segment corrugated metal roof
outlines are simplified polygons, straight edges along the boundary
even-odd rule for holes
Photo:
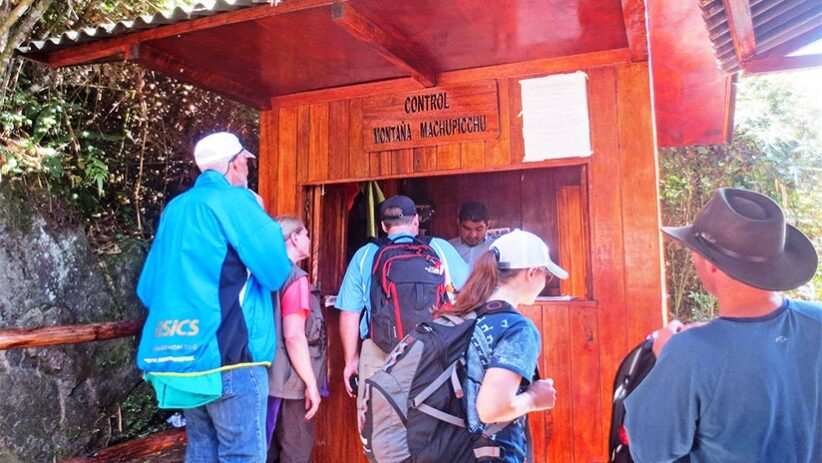
[[[822,3],[818,0],[749,0],[756,45],[756,54],[762,54],[818,27],[822,24]],[[719,67],[726,73],[736,73],[741,69],[736,55],[725,9],[722,0],[698,0]]]
[[[68,31],[58,36],[53,36],[43,40],[33,41],[17,48],[18,52],[22,54],[49,52],[77,45],[146,30],[199,18],[212,16],[261,4],[267,4],[276,5],[284,0],[217,0],[213,2],[199,3],[190,8],[176,8],[171,11],[141,16],[133,20],[121,21],[113,24],[109,23],[74,31]]]

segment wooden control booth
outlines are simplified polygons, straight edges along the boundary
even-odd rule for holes
[[[689,65],[694,77],[711,74],[714,89],[723,97],[714,113],[679,113],[693,95],[688,86],[666,86],[677,70],[668,66],[653,75],[650,67],[647,24],[661,28],[672,1],[647,7],[642,0],[612,0],[597,2],[538,0],[443,1],[355,0],[336,3],[318,0],[271,2],[220,0],[214,7],[167,15],[29,46],[25,56],[55,67],[126,60],[235,99],[260,110],[259,185],[269,213],[304,216],[314,242],[309,272],[326,296],[337,293],[355,239],[349,232],[352,202],[362,182],[376,181],[386,194],[404,193],[432,206],[435,212],[427,227],[435,236],[455,237],[457,208],[465,199],[486,202],[495,227],[521,228],[537,233],[548,242],[554,259],[571,272],[569,280],[552,282],[536,305],[522,309],[541,329],[543,346],[539,369],[554,380],[560,397],[553,411],[531,414],[538,462],[606,462],[613,374],[626,351],[663,322],[664,297],[658,197],[657,140],[665,145],[717,139],[716,121],[727,121],[727,79],[716,78],[713,62]],[[579,71],[585,72],[591,156],[524,162],[521,80]],[[338,311],[326,309],[330,327],[330,397],[324,400],[318,418],[317,462],[363,461],[354,420],[354,401],[345,394],[342,383],[342,352],[337,329]],[[659,63],[679,58],[664,54],[678,43],[668,34],[658,43]],[[684,15],[688,27],[701,27],[696,2]],[[654,125],[657,110],[667,115],[662,126]]]
[[[655,151],[647,64],[629,62],[627,54],[613,53],[610,64],[580,58],[450,73],[440,89],[493,79],[498,88],[499,134],[497,139],[378,151],[364,149],[363,107],[373,95],[366,86],[351,89],[352,95],[341,98],[275,101],[276,108],[261,113],[261,194],[273,212],[303,214],[309,222],[315,248],[309,269],[326,294],[336,294],[347,264],[349,206],[358,189],[357,182],[376,179],[386,195],[400,193],[435,203],[431,229],[435,236],[455,237],[457,209],[465,199],[486,202],[495,227],[522,228],[539,234],[550,244],[554,259],[571,272],[571,278],[548,289],[548,294],[574,296],[571,301],[548,297],[524,311],[542,329],[543,345],[540,370],[554,379],[560,399],[553,412],[532,414],[538,461],[603,461],[608,431],[612,382],[616,366],[629,347],[662,322],[662,278]],[[520,90],[518,81],[523,78],[581,70],[587,72],[591,135],[593,156],[523,164]],[[322,406],[316,461],[335,461],[342,453],[353,461],[361,453],[354,429],[354,405],[342,390],[342,356],[337,333],[332,328],[330,372],[332,395]],[[333,308],[326,313],[335,327],[337,314]],[[402,96],[430,92],[426,90],[399,92]]]

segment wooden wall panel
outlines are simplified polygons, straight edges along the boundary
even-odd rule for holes
[[[568,279],[560,281],[561,294],[573,296],[583,299],[587,298],[588,252],[588,240],[585,216],[583,209],[584,205],[582,188],[578,186],[561,186],[557,191],[557,216],[563,218],[558,224],[559,265],[569,273]]]
[[[324,180],[329,178],[329,103],[312,104],[309,108],[310,133],[309,137],[308,166],[308,181]]]
[[[439,171],[443,171],[460,169],[461,165],[461,144],[455,144],[441,145],[437,146],[437,160],[436,169]]]
[[[528,415],[528,420],[534,445],[535,461],[545,461],[550,437],[546,425],[548,412],[535,412]],[[542,306],[538,305],[520,307],[520,311],[534,323],[538,330],[543,326],[545,310]],[[541,376],[544,376],[546,370],[545,351],[543,350],[538,360],[538,370]]]
[[[484,169],[485,165],[485,152],[486,146],[485,142],[471,142],[461,144],[461,169],[475,169],[477,170]]]
[[[300,190],[297,185],[297,163],[298,135],[297,126],[298,112],[297,108],[282,108],[278,120],[279,131],[278,144],[279,150],[277,174],[277,181],[278,189],[274,208],[269,210],[275,215],[280,214],[294,214],[298,211],[297,206],[296,193]]]
[[[408,174],[414,172],[414,154],[413,149],[409,148],[409,149],[394,150],[390,151],[392,159],[391,166],[391,174]]]
[[[348,100],[333,101],[329,105],[328,155],[328,179],[342,179],[350,177],[349,168],[349,159],[350,147],[349,136],[350,114],[350,104]]]
[[[509,156],[511,164],[515,164],[522,163],[524,158],[523,120],[521,113],[522,109],[521,88],[520,79],[509,79],[508,94],[508,109],[510,132],[510,139],[509,143],[510,147]]]
[[[437,146],[430,146],[428,147],[413,148],[413,168],[414,172],[428,172],[436,170],[437,158]]]
[[[600,358],[602,369],[599,373],[600,386],[604,392],[612,388],[613,376],[620,361],[627,352],[626,325],[627,318],[623,234],[622,199],[619,179],[621,179],[620,156],[616,107],[616,76],[613,68],[597,68],[589,71],[589,108],[591,123],[593,155],[590,170],[589,205],[593,298],[600,302],[598,316],[599,332],[607,334],[601,344],[602,350]],[[603,393],[601,407],[603,413],[611,408],[611,396]],[[608,423],[603,420],[602,427],[603,431],[607,430]]]
[[[648,198],[658,198],[658,175],[652,111],[650,101],[650,83],[648,66],[644,63],[617,67],[617,102],[621,169],[626,175],[622,178],[621,189],[624,229],[626,300],[632,302],[627,314],[627,338],[629,346],[640,342],[648,333],[662,324],[665,300],[659,288],[664,282],[664,275],[661,237],[659,232],[660,216],[658,201],[649,201]]]
[[[363,142],[362,138],[363,134],[362,127],[362,99],[355,99],[350,101],[349,112],[350,110],[350,129],[348,134],[349,140],[349,169],[348,176],[351,178],[367,178],[369,174],[369,154],[362,152]]]
[[[499,166],[505,166],[509,165],[511,160],[510,151],[510,144],[511,132],[510,128],[511,114],[509,99],[509,95],[511,84],[511,80],[506,78],[498,80],[498,93],[500,112],[500,135],[498,140],[486,142],[486,166],[490,167]]]
[[[573,397],[572,393],[573,389],[571,374],[571,352],[569,311],[577,309],[575,305],[561,304],[546,305],[543,311],[543,321],[541,328],[544,365],[542,372],[544,377],[553,379],[557,395],[556,405],[546,417],[546,434],[551,437],[546,452],[547,460],[538,460],[554,463],[574,462],[574,440]]]
[[[600,340],[597,322],[597,311],[589,308],[574,308],[570,313],[570,326],[569,341],[571,349],[571,400],[573,408],[574,438],[574,446],[575,462],[605,462],[607,442],[607,433],[603,433],[602,423],[608,419],[603,420],[604,414],[600,406],[600,400],[609,393],[603,393],[597,378],[600,373]]]
[[[279,114],[278,110],[260,111],[260,138],[259,151],[257,155],[259,194],[263,198],[264,206],[270,214],[276,207],[275,199],[278,194],[278,185],[279,125],[278,120]]]
[[[298,107],[297,116],[297,143],[296,152],[297,178],[298,182],[302,184],[308,181],[309,169],[309,160],[311,145],[311,121],[310,106],[304,105]]]

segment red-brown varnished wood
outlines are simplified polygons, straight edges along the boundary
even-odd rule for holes
[[[589,274],[588,255],[588,237],[585,225],[584,202],[581,186],[569,186],[558,187],[557,194],[557,216],[561,218],[558,222],[559,263],[562,268],[567,270],[569,274],[568,279],[560,281],[561,294],[582,298],[587,298],[587,278]]]
[[[9,328],[0,330],[0,350],[16,348],[23,348],[49,346],[82,343],[120,338],[136,335],[143,326],[144,319],[77,325],[56,326],[37,328]]]
[[[545,461],[547,448],[550,443],[550,436],[547,432],[546,425],[546,412],[541,411],[539,412],[533,412],[528,414],[528,423],[530,428],[534,451],[534,461]],[[542,306],[537,304],[529,306],[520,306],[518,309],[521,313],[530,319],[539,330],[543,323],[543,316],[545,311]],[[542,376],[545,369],[545,350],[543,348],[538,359],[538,370]]]
[[[540,0],[487,0],[479,8],[474,0],[456,0],[445,2],[438,0],[421,0],[413,2],[374,0],[350,0],[351,4],[375,23],[395,30],[414,40],[408,46],[413,50],[424,50],[431,58],[432,67],[439,70],[469,69],[483,65],[482,61],[495,64],[513,63],[536,58],[562,56],[586,52],[627,47],[619,0],[605,0],[593,3],[579,2],[547,2]]]
[[[593,298],[598,301],[598,331],[603,334],[600,344],[602,351],[600,355],[602,370],[598,372],[599,383],[602,391],[609,391],[612,386],[613,375],[618,363],[627,352],[626,328],[627,312],[623,234],[622,203],[620,184],[624,174],[621,170],[617,115],[616,74],[613,68],[588,69],[589,112],[591,124],[593,153],[590,167],[589,200],[591,263]],[[610,410],[611,402],[610,394],[602,394],[600,408],[604,416],[611,416],[604,411]],[[601,424],[604,433],[608,423],[604,421]]]
[[[607,450],[607,441],[602,424],[610,418],[610,412],[606,416],[600,406],[601,397],[609,395],[601,390],[601,385],[596,379],[601,370],[599,359],[600,353],[600,343],[597,319],[599,311],[586,308],[574,308],[569,313],[570,324],[571,370],[572,389],[571,398],[573,409],[574,431],[574,451],[575,461],[605,463]]]
[[[412,173],[414,169],[414,156],[412,148],[405,148],[407,149],[390,150],[392,161],[391,166],[392,174],[405,174]]]
[[[485,142],[468,142],[466,143],[462,143],[461,148],[461,167],[464,169],[475,169],[480,170],[485,167]]]
[[[311,140],[312,139],[311,108],[309,105],[302,105],[297,108],[297,134],[296,157],[296,176],[298,184],[305,184],[309,179]]]
[[[353,36],[369,45],[380,55],[403,71],[409,74],[415,80],[427,88],[436,85],[436,75],[424,58],[408,50],[406,43],[410,42],[409,38],[395,32],[376,25],[361,14],[350,4],[343,2],[333,4],[331,13],[333,22],[347,31]]]
[[[447,145],[441,145],[437,146],[437,170],[444,171],[458,169],[461,167],[461,148],[460,144],[449,144]]]
[[[520,79],[511,79],[509,82],[508,111],[510,131],[510,150],[509,155],[512,163],[522,163],[524,158],[524,146],[523,129],[521,88]]]
[[[257,169],[258,175],[259,195],[263,198],[264,206],[269,213],[274,210],[276,206],[276,198],[278,195],[278,180],[279,130],[279,110],[266,110],[260,112],[260,134],[259,151],[257,154]]]
[[[756,42],[749,0],[722,0],[727,18],[728,24],[736,55],[739,63],[743,63],[756,54]]]
[[[561,57],[536,59],[529,61],[454,71],[442,72],[437,75],[438,85],[456,85],[495,78],[501,80],[508,77],[531,76],[623,63],[631,60],[630,51],[625,48],[612,50],[593,52]],[[284,95],[273,96],[271,100],[272,107],[281,107],[346,99],[360,98],[372,95],[400,92],[412,92],[423,88],[419,83],[410,78],[399,78],[390,80],[300,92]],[[502,92],[502,82],[500,82],[500,92]]]
[[[329,104],[328,163],[328,178],[333,179],[345,178],[349,176],[349,162],[350,144],[348,138],[350,123],[349,100],[334,101]]]
[[[795,69],[802,69],[822,67],[822,54],[808,54],[810,55],[791,56],[751,59],[744,64],[745,74],[752,75],[763,74],[775,72],[780,72]]]
[[[154,455],[166,450],[183,447],[186,442],[186,433],[184,429],[172,429],[160,432],[147,437],[125,442],[87,455],[61,460],[61,463],[109,463],[133,461],[140,458]]]
[[[137,43],[161,39],[226,25],[251,21],[275,15],[331,4],[330,0],[292,0],[278,4],[273,9],[271,5],[264,5],[182,22],[175,24],[153,29],[80,45],[70,48],[59,50],[39,57],[54,67],[78,65],[120,52],[124,52],[127,48]]]
[[[298,108],[284,108],[279,111],[279,155],[278,155],[276,207],[268,209],[273,215],[298,213],[296,198],[297,188],[297,159],[296,155],[298,146]]]
[[[631,306],[626,312],[627,340],[629,346],[638,343],[652,330],[661,326],[665,303],[660,290],[664,281],[664,276],[658,200],[658,180],[656,151],[654,142],[652,114],[650,104],[650,83],[648,69],[645,63],[617,66],[617,100],[621,171],[625,173],[621,183],[625,269],[626,300]]]
[[[623,16],[628,45],[631,52],[631,57],[633,61],[646,61],[648,58],[648,45],[647,26],[645,12],[645,0],[621,0]]]
[[[500,112],[500,135],[498,140],[490,141],[486,142],[486,166],[493,168],[493,167],[509,165],[511,157],[510,152],[511,126],[510,91],[511,83],[511,79],[500,79],[498,82],[498,93]]]
[[[130,54],[130,60],[148,69],[154,70],[159,73],[213,92],[225,94],[242,103],[258,109],[265,109],[270,106],[270,100],[259,93],[260,83],[251,79],[239,80],[222,75],[218,73],[210,72],[189,64],[174,56],[157,49],[147,44],[140,44],[133,47],[137,51]]]
[[[319,180],[329,178],[329,103],[314,104],[310,106],[310,134],[308,158],[309,163],[308,180]]]
[[[349,142],[349,167],[348,178],[361,179],[366,179],[369,175],[369,155],[363,151],[362,112],[362,99],[355,99],[350,101],[350,129],[348,134]]]
[[[730,87],[731,76],[725,74],[718,68],[698,2],[682,1],[646,1],[649,26],[651,62],[653,67],[653,93],[658,145],[662,147],[725,143],[728,139],[733,94]]]
[[[573,405],[571,369],[571,359],[569,311],[569,305],[555,303],[550,305],[543,303],[543,321],[541,328],[544,367],[541,372],[544,377],[553,379],[555,388],[557,392],[557,401],[555,407],[545,416],[546,426],[546,434],[550,435],[550,443],[546,450],[546,460],[537,460],[552,463],[574,462],[574,432]],[[577,306],[571,305],[571,310],[575,310]]]
[[[437,161],[437,146],[425,146],[427,147],[413,148],[413,168],[414,172],[429,172],[436,169]]]

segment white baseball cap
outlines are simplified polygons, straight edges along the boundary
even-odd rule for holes
[[[535,234],[518,229],[514,230],[500,237],[493,242],[490,247],[498,252],[499,256],[498,267],[502,269],[522,269],[543,267],[548,269],[551,273],[561,279],[567,279],[568,273],[551,260],[548,247],[544,241]]]
[[[253,154],[244,149],[237,136],[228,132],[218,132],[209,135],[199,140],[196,145],[194,151],[194,155],[195,161],[198,166],[205,166],[216,162],[233,158],[242,154],[246,157],[251,158],[256,158]]]

